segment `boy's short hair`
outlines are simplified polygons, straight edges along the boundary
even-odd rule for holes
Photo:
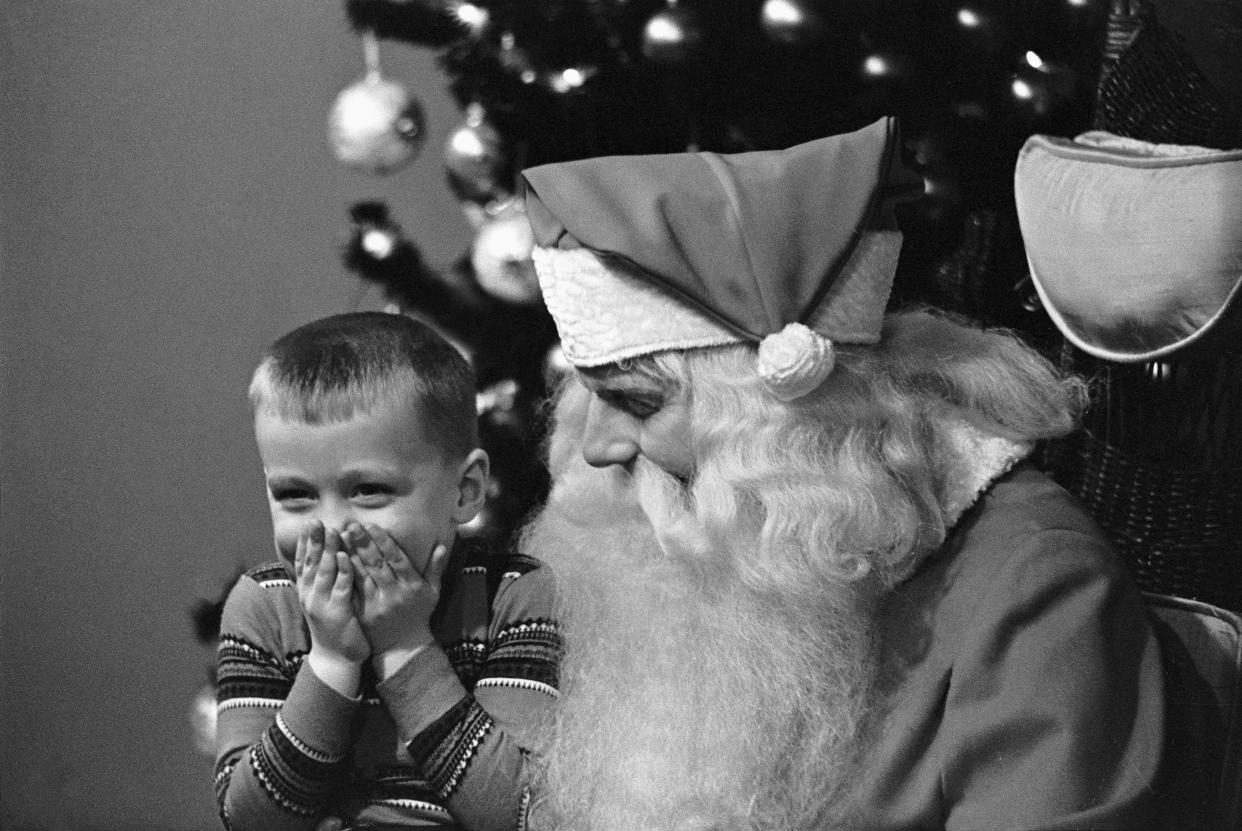
[[[356,312],[329,316],[304,325],[274,341],[255,371],[248,392],[253,413],[275,415],[284,420],[310,424],[340,422],[385,405],[408,406],[419,414],[430,439],[450,455],[464,455],[478,445],[475,374],[463,355],[430,327],[405,315],[382,312]]]

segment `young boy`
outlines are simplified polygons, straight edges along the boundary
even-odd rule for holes
[[[515,827],[526,813],[526,756],[538,748],[539,726],[554,702],[559,635],[553,616],[551,576],[537,562],[515,554],[495,564],[478,543],[458,538],[457,527],[478,515],[487,491],[488,458],[477,446],[474,375],[462,355],[427,327],[404,316],[376,312],[337,315],[305,325],[277,340],[256,369],[250,388],[256,439],[266,476],[278,560],[242,576],[225,603],[220,637],[216,785],[222,820],[230,829],[311,829],[328,817],[356,827],[440,826],[491,829]]]

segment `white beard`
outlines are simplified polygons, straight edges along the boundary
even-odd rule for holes
[[[525,532],[524,550],[549,564],[558,578],[560,615],[566,650],[560,674],[561,697],[549,749],[541,761],[533,827],[579,831],[794,829],[831,828],[841,821],[842,797],[863,729],[873,671],[872,602],[863,588],[829,584],[808,574],[804,592],[775,594],[737,580],[728,560],[744,553],[709,551],[676,481],[657,471],[639,468],[633,480],[617,469],[597,471],[578,463],[560,477],[547,507]]]

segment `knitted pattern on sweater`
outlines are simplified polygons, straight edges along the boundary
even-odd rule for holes
[[[539,745],[538,723],[555,698],[561,632],[552,617],[552,581],[547,568],[522,554],[494,559],[478,544],[460,543],[432,623],[440,649],[428,649],[380,684],[365,665],[361,697],[348,700],[322,682],[304,662],[311,643],[289,567],[275,562],[252,569],[240,578],[225,607],[219,646],[216,792],[226,829],[312,829],[323,816],[339,816],[349,821],[404,826],[513,828],[526,795],[525,759]]]

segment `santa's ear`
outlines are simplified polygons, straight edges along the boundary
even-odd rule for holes
[[[463,524],[474,519],[482,509],[486,500],[488,485],[490,464],[488,455],[484,450],[477,448],[469,453],[459,465],[458,496],[453,515],[454,522]]]

